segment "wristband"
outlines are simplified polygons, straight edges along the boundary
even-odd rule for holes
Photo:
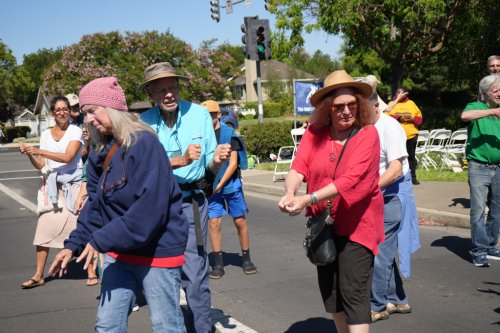
[[[316,194],[315,193],[311,193],[310,195],[311,199],[311,205],[314,205],[318,203],[318,199]]]

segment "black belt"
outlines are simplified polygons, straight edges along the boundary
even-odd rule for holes
[[[205,178],[201,178],[191,183],[187,183],[179,184],[179,186],[182,191],[199,190],[205,190],[206,185],[207,183]]]

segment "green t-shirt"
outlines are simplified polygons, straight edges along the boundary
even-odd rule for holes
[[[493,116],[489,116],[468,122],[468,140],[466,146],[466,160],[474,160],[483,163],[487,163],[496,164],[500,163],[500,118]],[[489,110],[490,108],[485,102],[471,102],[466,106],[463,112],[466,112],[472,110]]]

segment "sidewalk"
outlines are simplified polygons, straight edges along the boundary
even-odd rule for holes
[[[467,183],[437,182],[428,182],[422,181],[420,185],[414,186],[414,192],[416,200],[417,208],[421,220],[440,223],[441,224],[465,228],[469,228],[469,222],[470,200],[469,187]],[[254,192],[276,196],[276,204],[282,195],[284,190],[284,180],[278,180],[273,183],[273,172],[253,169],[242,170],[242,175],[245,191]],[[300,188],[299,193],[305,193],[305,183]]]

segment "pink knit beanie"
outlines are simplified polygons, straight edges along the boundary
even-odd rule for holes
[[[122,88],[118,83],[116,77],[103,77],[94,80],[85,85],[81,90],[79,95],[80,107],[82,107],[89,104],[101,106],[123,111],[127,111],[127,107],[125,95]]]

